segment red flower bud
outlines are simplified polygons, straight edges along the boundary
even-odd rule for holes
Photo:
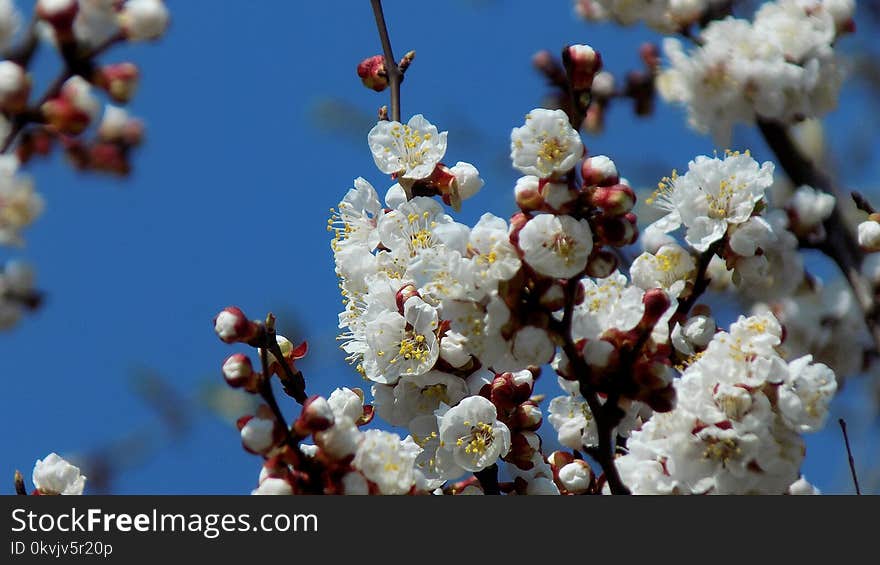
[[[630,211],[634,206],[636,199],[635,194],[631,187],[624,184],[616,184],[609,186],[599,186],[591,192],[591,204],[602,209],[607,213],[616,216],[624,214]]]
[[[214,319],[215,332],[221,340],[227,343],[244,342],[250,341],[257,334],[258,330],[257,324],[248,320],[242,310],[234,306],[225,308]]]
[[[363,83],[367,87],[375,91],[380,92],[387,88],[389,83],[383,55],[376,55],[365,59],[358,64],[357,72]]]
[[[227,358],[224,362],[222,368],[222,372],[227,384],[234,388],[243,387],[250,383],[255,374],[250,359],[245,355],[240,353],[236,353]]]

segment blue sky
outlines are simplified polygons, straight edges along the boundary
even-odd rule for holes
[[[360,384],[358,378],[343,362],[334,340],[339,298],[325,226],[329,211],[359,175],[382,187],[365,141],[375,109],[388,99],[361,86],[354,70],[360,59],[381,51],[368,2],[265,2],[225,4],[202,0],[170,3],[173,25],[161,42],[111,51],[104,61],[134,60],[140,65],[143,81],[131,109],[147,122],[147,144],[136,154],[134,176],[122,181],[75,173],[58,158],[29,167],[48,203],[46,212],[26,234],[27,248],[0,257],[24,257],[36,266],[39,286],[49,294],[43,309],[0,338],[6,387],[2,402],[12,430],[0,438],[0,482],[19,467],[29,476],[34,460],[52,451],[72,455],[87,453],[134,433],[146,436],[155,448],[114,479],[113,493],[245,493],[254,487],[261,463],[241,449],[235,428],[206,408],[202,398],[208,385],[221,383],[219,364],[236,349],[222,344],[212,332],[212,316],[229,303],[239,305],[253,318],[275,310],[283,327],[297,327],[293,340],[308,339],[313,351],[302,364],[310,393],[330,393],[336,386]],[[645,30],[583,24],[573,15],[570,2],[489,1],[411,2],[387,0],[385,8],[396,54],[415,48],[417,57],[403,85],[403,115],[422,113],[449,134],[447,161],[465,160],[477,164],[488,184],[457,219],[471,224],[486,210],[507,217],[513,210],[512,189],[516,176],[507,159],[510,131],[547,91],[529,64],[532,53],[544,47],[556,52],[566,43],[590,43],[602,53],[607,69],[620,73],[639,67],[638,42],[656,37]],[[712,139],[687,131],[681,111],[661,105],[651,119],[636,119],[628,106],[613,107],[605,135],[585,139],[590,152],[610,155],[634,185],[648,185],[696,155],[713,151]],[[808,440],[807,473],[824,491],[846,492],[845,458],[836,425]],[[158,373],[193,416],[188,431],[174,438],[136,391],[137,374]],[[857,447],[868,453],[870,420],[858,416],[849,423]],[[851,387],[835,408],[861,414],[858,387]],[[55,67],[46,49],[38,60],[38,76],[45,79]],[[858,119],[851,110],[829,117],[845,125]],[[868,170],[845,180],[864,184],[878,172]],[[771,157],[758,142],[751,148],[759,160]],[[848,99],[860,104],[863,95],[851,89]],[[297,413],[291,400],[284,408],[288,416]]]

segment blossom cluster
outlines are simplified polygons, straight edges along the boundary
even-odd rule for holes
[[[641,21],[651,28],[664,33],[672,33],[679,32],[698,22],[710,11],[722,7],[725,0],[583,0],[574,0],[575,10],[580,17],[590,21],[611,21],[623,25],[631,25]]]
[[[30,178],[19,171],[35,157],[47,155],[56,147],[63,151],[71,165],[80,170],[126,175],[131,171],[131,153],[143,140],[143,124],[120,106],[133,98],[139,78],[139,68],[132,62],[101,64],[97,58],[116,43],[152,40],[161,37],[170,22],[168,12],[162,0],[40,0],[35,3],[34,16],[28,26],[11,0],[0,0],[0,49],[4,57],[0,62],[0,217],[0,245],[23,245],[22,233],[43,211],[44,201]],[[30,276],[4,275],[0,291],[1,328],[9,327],[21,311],[22,297],[30,294]],[[34,77],[30,67],[38,50],[44,46],[54,49],[63,63],[62,71],[42,94],[37,93]],[[6,271],[24,273],[19,267],[14,266]]]
[[[763,4],[751,20],[729,17],[709,23],[700,33],[698,43],[687,51],[679,39],[667,38],[663,44],[669,63],[657,77],[659,95],[668,101],[686,106],[690,125],[701,132],[710,132],[721,145],[726,144],[735,123],[753,124],[757,119],[767,119],[789,124],[811,117],[821,116],[836,106],[844,69],[833,45],[840,35],[852,29],[853,1],[849,0],[779,0]]]
[[[827,366],[813,362],[809,355],[789,361],[783,360],[776,348],[781,344],[782,328],[771,314],[748,317],[741,316],[726,332],[716,333],[706,347],[693,355],[675,385],[678,401],[674,411],[655,415],[629,437],[626,454],[616,460],[625,483],[637,494],[782,494],[799,480],[799,470],[805,451],[801,433],[814,432],[823,426],[828,413],[828,405],[837,388],[835,375]]]
[[[473,227],[456,222],[441,203],[457,209],[484,185],[479,173],[469,162],[444,165],[448,135],[418,114],[405,124],[381,119],[367,139],[377,168],[392,178],[383,197],[360,176],[327,221],[344,308],[339,317],[341,348],[371,389],[371,405],[360,389],[337,388],[329,397],[307,396],[295,363],[306,351],[230,306],[215,317],[215,331],[224,342],[256,346],[263,369],[258,372],[244,353],[228,357],[222,369],[227,382],[267,401],[238,422],[244,448],[265,458],[256,494],[477,494],[490,491],[514,494],[586,494],[609,488],[608,465],[619,465],[622,479],[635,492],[785,492],[798,481],[804,445],[799,434],[820,428],[837,383],[833,371],[805,356],[789,361],[782,354],[782,327],[770,313],[742,320],[720,333],[708,307],[698,304],[711,258],[721,261],[735,283],[766,295],[787,293],[791,279],[804,279],[792,230],[819,230],[829,204],[805,187],[792,202],[793,213],[769,210],[764,193],[773,181],[773,164],[758,164],[748,152],[693,159],[686,173],[663,180],[650,202],[666,213],[644,233],[645,252],[633,261],[628,276],[618,271],[617,248],[637,242],[634,193],[609,157],[589,154],[564,111],[536,108],[511,132],[510,161],[522,173],[513,190],[518,210],[508,221],[485,213]],[[539,431],[544,419],[534,382],[550,365],[563,394],[550,400],[548,420],[564,450],[546,454]],[[268,384],[274,375],[303,408],[291,427],[284,424]],[[616,463],[601,459],[608,440],[628,447]],[[408,434],[362,429],[377,416]],[[598,479],[580,453],[596,456],[604,472]],[[683,243],[669,235],[683,226]]]

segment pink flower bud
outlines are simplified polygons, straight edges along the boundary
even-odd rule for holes
[[[495,406],[501,411],[505,411],[513,409],[517,404],[515,397],[515,392],[511,373],[503,373],[496,376],[491,385],[490,399]]]
[[[70,38],[74,20],[78,12],[79,4],[77,0],[38,0],[36,7],[36,13],[38,17],[51,25],[61,40]]]
[[[42,105],[41,110],[49,126],[60,133],[76,135],[84,131],[96,116],[100,108],[98,100],[93,96],[89,82],[78,76],[74,76],[64,83],[58,96],[47,101]]]
[[[131,168],[126,151],[118,144],[105,142],[96,142],[89,149],[88,167],[94,170],[117,174],[124,176],[130,173]]]
[[[215,332],[221,340],[227,343],[244,342],[249,341],[255,337],[258,331],[258,325],[248,320],[243,311],[236,307],[232,306],[224,309],[214,318],[214,324]]]
[[[608,214],[616,216],[624,214],[630,211],[634,206],[636,199],[635,194],[631,187],[624,184],[616,184],[609,186],[597,186],[591,193],[591,200],[593,205],[602,209]]]
[[[540,303],[543,307],[550,311],[554,311],[561,310],[565,305],[565,296],[563,286],[557,282],[555,282],[541,294]]]
[[[540,450],[541,441],[539,436],[533,432],[527,431],[521,432],[513,432],[511,435],[511,446],[510,450],[504,459],[521,469],[526,470],[534,468],[533,455]]]
[[[93,80],[96,85],[106,91],[112,100],[121,103],[125,103],[131,100],[137,88],[139,77],[139,71],[137,65],[127,62],[122,63],[113,64],[100,67],[95,73]]]
[[[0,62],[0,110],[12,113],[16,113],[20,112],[26,108],[30,90],[31,82],[24,68],[12,61],[5,60]]]
[[[512,419],[515,426],[522,430],[533,431],[537,430],[540,426],[542,421],[542,414],[540,408],[533,401],[526,401],[518,406],[515,410]]]
[[[383,55],[376,55],[365,59],[358,64],[357,73],[366,87],[378,92],[380,92],[387,88],[389,83]]]
[[[554,451],[547,457],[547,461],[554,473],[558,473],[559,469],[575,460],[575,459],[572,453],[565,451]]]
[[[655,44],[646,42],[641,45],[639,49],[639,55],[646,67],[653,71],[659,67],[660,63],[660,55],[658,46]]]
[[[540,209],[544,204],[540,189],[540,182],[538,178],[534,176],[525,176],[518,179],[514,188],[516,204],[519,208],[525,212],[535,211]]]
[[[297,434],[304,437],[316,432],[324,431],[333,425],[335,420],[333,411],[328,401],[324,397],[318,396],[312,396],[305,401],[300,416],[294,424],[294,429]]]
[[[236,353],[227,358],[224,362],[222,368],[222,372],[227,384],[234,388],[242,387],[248,384],[254,376],[254,373],[251,361],[246,355],[240,353]]]
[[[283,440],[284,432],[277,422],[267,406],[261,405],[254,416],[245,416],[239,419],[236,424],[240,432],[243,447],[249,452],[257,454],[266,454]]]
[[[589,89],[592,83],[594,75],[600,70],[602,65],[601,56],[591,47],[587,45],[573,45],[567,47],[563,52],[563,59],[569,72],[569,78],[573,88],[577,91]]]
[[[663,290],[659,288],[654,288],[646,291],[643,297],[643,302],[645,306],[644,314],[640,324],[644,327],[652,327],[667,310],[670,306],[670,300],[668,294]]]
[[[591,467],[585,460],[574,460],[573,461],[561,467],[557,473],[559,484],[568,492],[574,494],[583,494],[589,490],[593,482],[595,477]]]
[[[399,289],[396,295],[396,304],[399,312],[402,316],[404,313],[404,305],[409,298],[416,297],[421,297],[416,287],[411,284],[409,284]]]
[[[581,175],[585,186],[607,186],[619,183],[619,175],[616,166],[612,160],[606,156],[602,155],[598,155],[587,158],[583,162],[581,168]]]

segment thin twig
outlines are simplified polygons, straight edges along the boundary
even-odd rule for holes
[[[861,193],[857,191],[852,191],[851,196],[858,209],[859,209],[869,214],[875,213],[875,209],[865,197]]]
[[[838,421],[841,428],[844,439],[848,457],[848,461],[857,496],[862,494],[861,493],[855,466],[855,462],[852,453],[848,436],[845,419],[841,418]]]
[[[391,102],[390,103],[391,117],[393,121],[400,122],[401,118],[400,99],[400,85],[403,74],[398,65],[394,57],[381,2],[381,0],[371,0],[372,7],[376,22],[377,29],[379,34],[383,49],[385,61],[385,68],[389,82]]]

